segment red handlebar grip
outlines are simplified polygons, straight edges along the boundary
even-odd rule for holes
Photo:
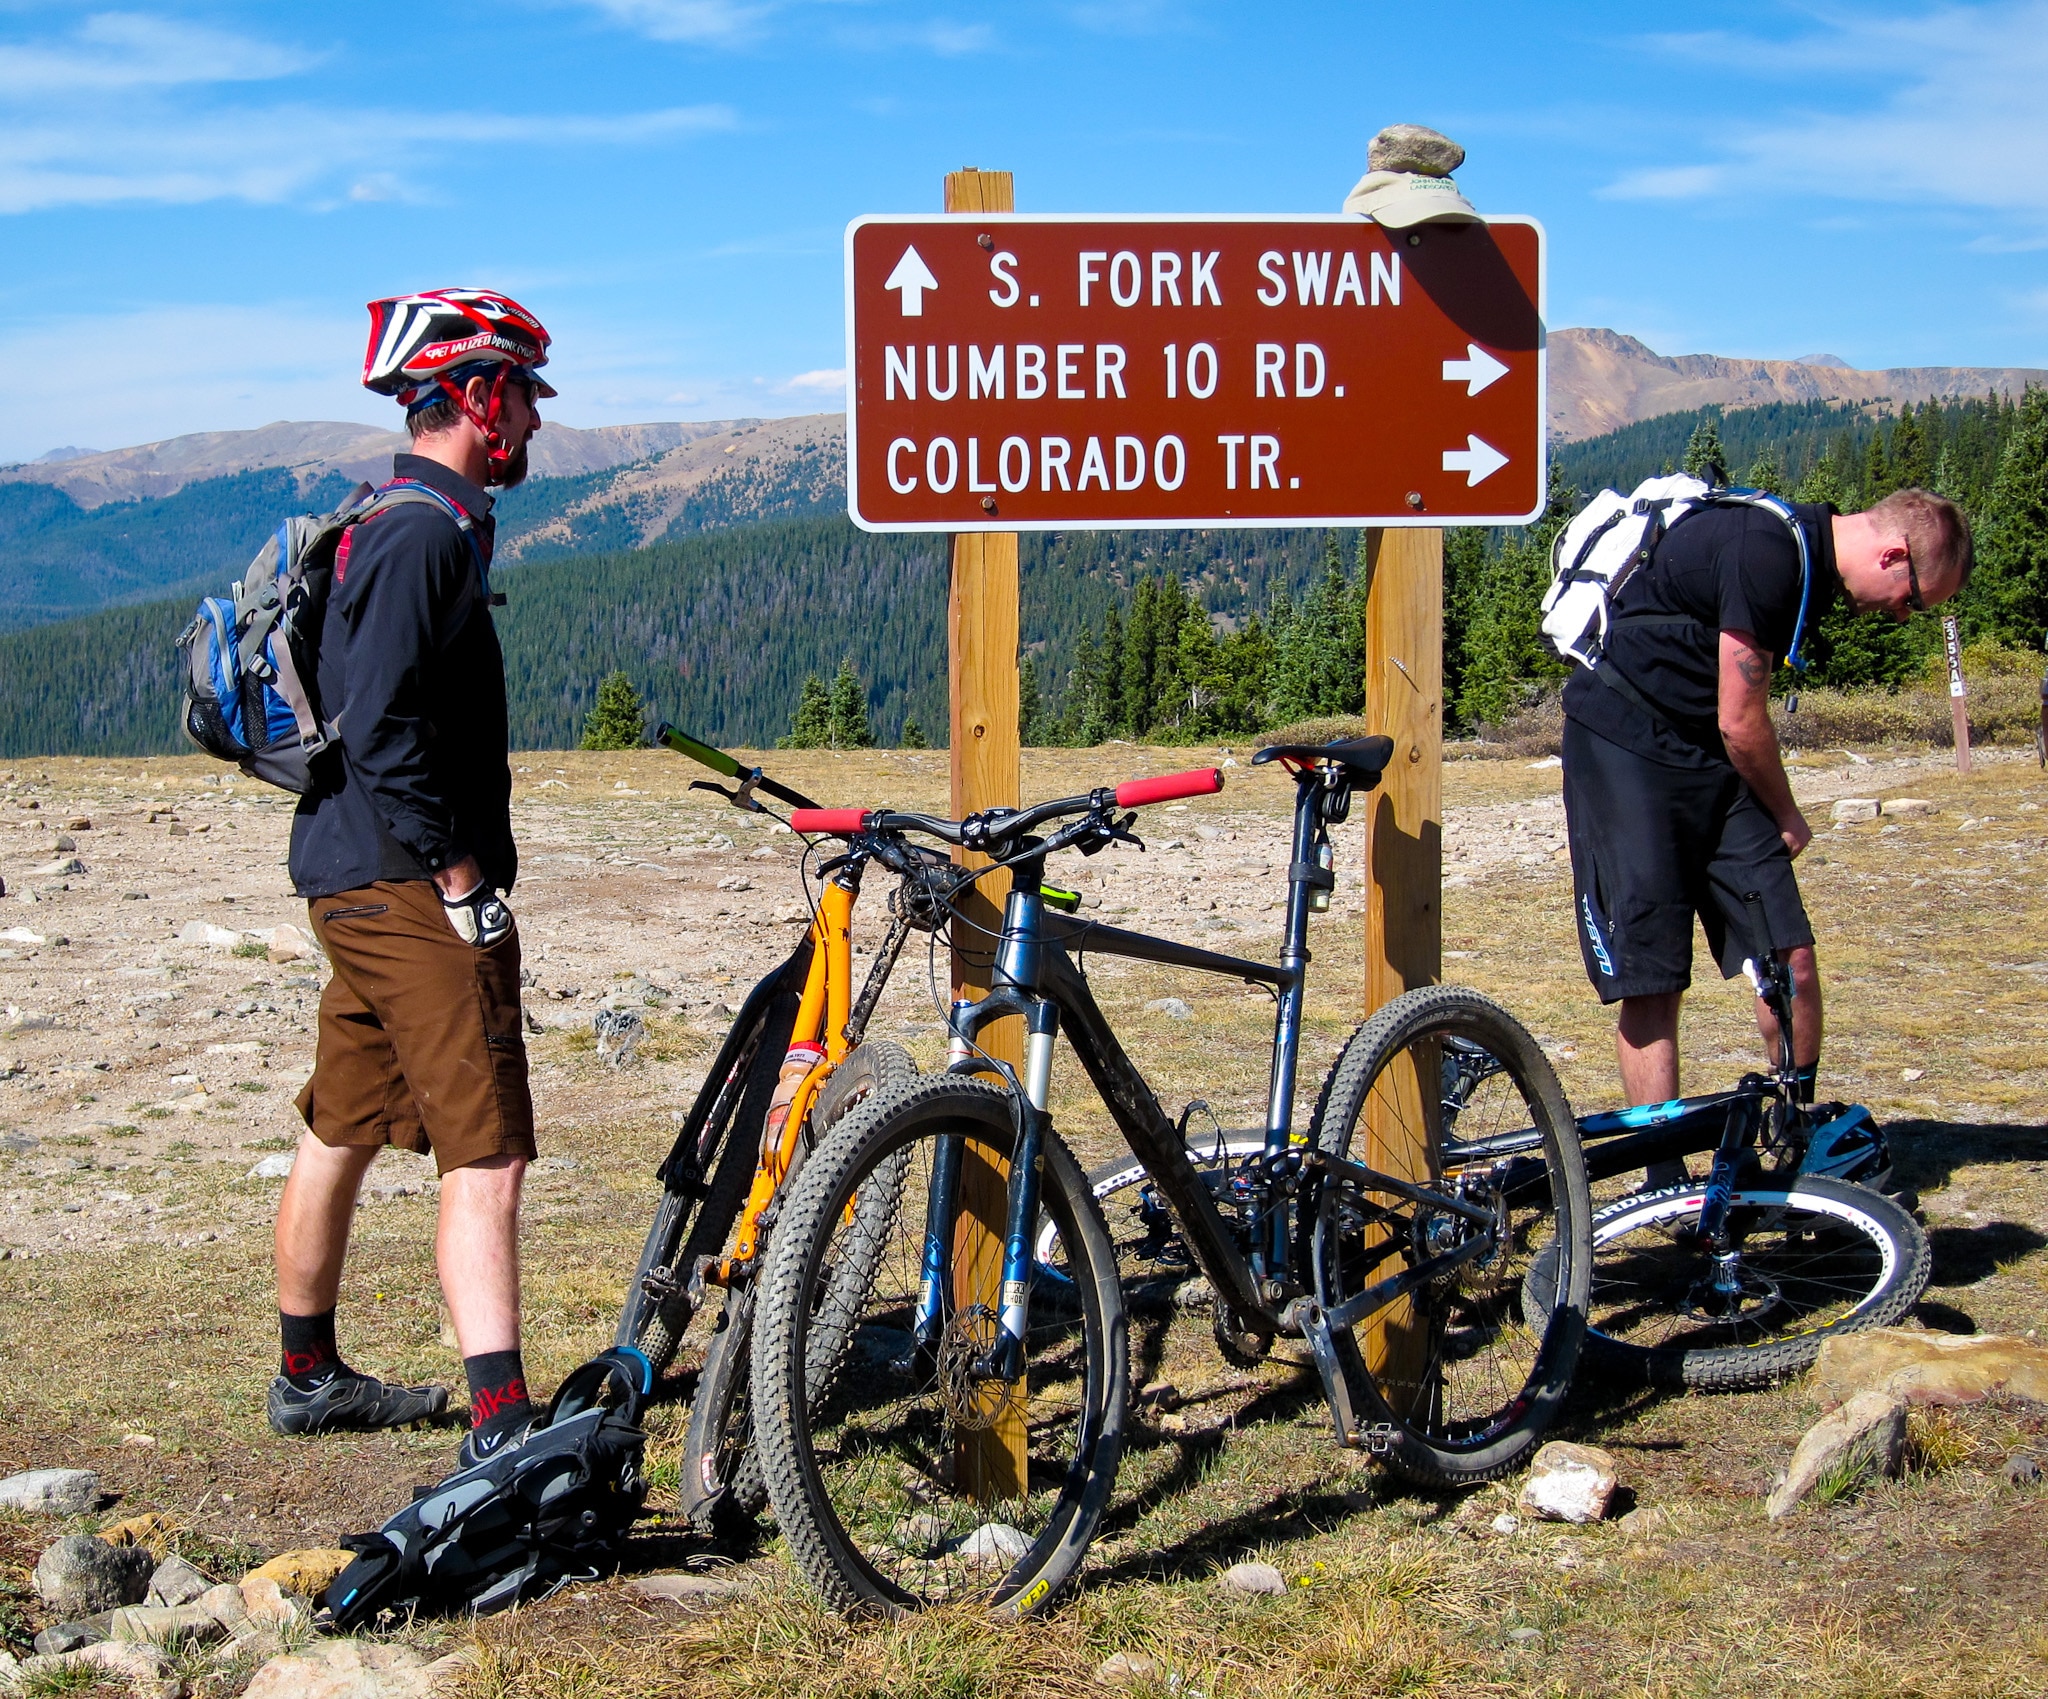
[[[1214,767],[1124,782],[1115,789],[1115,801],[1118,807],[1135,807],[1183,798],[1218,793],[1223,787],[1223,773]]]
[[[849,835],[862,830],[867,811],[857,808],[797,808],[790,815],[791,830],[804,835]]]

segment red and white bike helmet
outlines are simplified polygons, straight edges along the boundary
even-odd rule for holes
[[[377,300],[368,304],[371,327],[362,380],[367,389],[394,397],[411,413],[447,398],[482,431],[491,463],[502,464],[513,452],[496,428],[505,380],[514,376],[531,385],[537,397],[551,398],[557,393],[536,370],[547,362],[550,336],[539,320],[508,296],[488,290],[451,288]],[[465,392],[469,378],[492,374],[488,405],[481,415],[470,405]]]

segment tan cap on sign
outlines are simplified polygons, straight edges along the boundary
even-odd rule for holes
[[[1451,178],[1387,171],[1372,171],[1360,179],[1342,204],[1345,212],[1369,217],[1388,228],[1405,228],[1424,223],[1470,223],[1480,219],[1476,209],[1464,198]]]

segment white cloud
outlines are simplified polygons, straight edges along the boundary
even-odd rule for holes
[[[107,116],[21,121],[0,128],[0,213],[19,213],[59,206],[143,201],[183,205],[224,198],[272,204],[307,198],[416,199],[411,175],[440,156],[496,140],[522,145],[615,146],[731,128],[736,116],[723,106],[690,107],[615,116],[524,116],[436,111],[344,110],[283,106],[190,116],[144,108]]]
[[[1727,175],[1725,168],[1718,166],[1688,166],[1671,168],[1638,170],[1627,174],[1600,192],[1606,198],[1636,200],[1679,200],[1700,198],[1718,191]]]
[[[62,43],[0,44],[0,96],[40,99],[83,92],[115,92],[182,85],[267,80],[291,75],[315,63],[315,55],[169,19],[110,12],[89,17]]]
[[[739,3],[735,0],[573,0],[620,25],[656,41],[730,44],[753,36],[767,16],[778,7],[765,3]]]
[[[775,386],[782,393],[805,393],[836,396],[844,393],[847,379],[846,368],[820,369],[797,374]]]
[[[1910,17],[1821,12],[1818,30],[1789,42],[1767,42],[1723,35],[1665,36],[1649,44],[1706,71],[1798,80],[1807,105],[1774,122],[1723,126],[1710,149],[1717,159],[1627,174],[1604,192],[1622,198],[1693,198],[1766,193],[1911,206],[1922,219],[1947,220],[1960,213],[2040,227],[2048,216],[2048,0],[2000,0],[1992,5],[1942,6]],[[1857,103],[1859,84],[1870,93]]]

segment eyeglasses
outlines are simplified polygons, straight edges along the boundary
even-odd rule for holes
[[[1909,587],[1907,599],[1907,607],[1914,612],[1926,612],[1926,606],[1909,547],[1905,549],[1906,557],[1906,567]]]

